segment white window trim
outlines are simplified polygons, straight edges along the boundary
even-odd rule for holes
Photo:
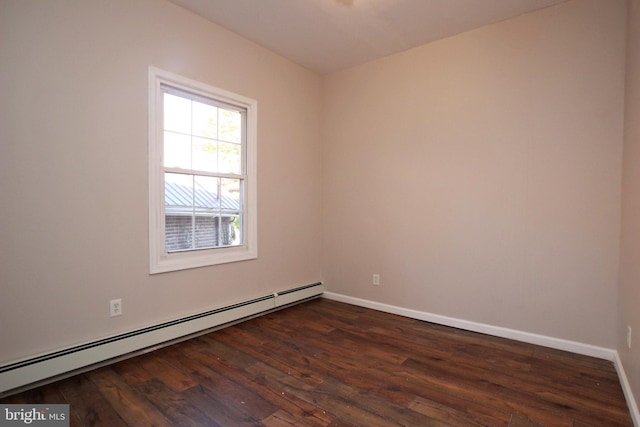
[[[150,274],[160,273],[254,259],[258,257],[257,242],[257,194],[256,190],[257,162],[257,102],[258,101],[150,66],[148,79],[149,87],[149,133],[148,147],[149,155],[149,252],[150,259],[149,268]],[[162,93],[161,84],[173,86],[200,94],[247,109],[246,128],[246,172],[244,202],[244,245],[170,253],[165,252],[165,235],[164,196],[163,145],[162,140],[164,131],[160,110]]]

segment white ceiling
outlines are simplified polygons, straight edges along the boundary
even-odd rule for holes
[[[174,3],[198,14],[301,65],[321,74],[326,74],[425,44],[440,39],[566,1],[562,0],[169,0]]]

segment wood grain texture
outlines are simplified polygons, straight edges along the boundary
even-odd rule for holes
[[[324,299],[317,299],[214,332],[200,337],[4,399],[2,403],[70,403],[72,426],[411,426],[592,426],[633,426],[614,365],[607,361],[442,326]]]

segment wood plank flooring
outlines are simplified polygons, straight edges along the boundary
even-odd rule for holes
[[[72,426],[485,426],[535,427],[540,426],[633,426],[615,369],[611,362],[441,326],[323,299],[317,299],[184,342],[4,399],[0,403],[70,403]]]

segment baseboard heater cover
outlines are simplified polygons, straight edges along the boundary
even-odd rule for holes
[[[325,291],[322,282],[315,283],[283,291],[178,319],[76,346],[63,349],[5,365],[0,366],[0,397],[11,394],[13,390],[23,387],[132,353],[228,324],[279,308],[319,296]]]

